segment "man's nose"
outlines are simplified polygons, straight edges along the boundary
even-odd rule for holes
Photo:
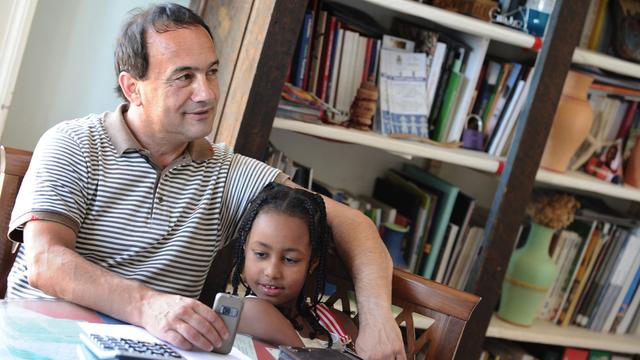
[[[209,79],[205,76],[198,76],[193,84],[194,88],[192,98],[193,102],[211,102],[217,100],[217,92],[218,87],[217,78]]]

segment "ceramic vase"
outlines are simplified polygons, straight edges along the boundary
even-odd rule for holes
[[[565,172],[571,158],[590,132],[593,121],[593,113],[590,104],[587,99],[587,92],[593,80],[592,76],[573,71],[569,71],[563,87],[562,94],[554,118],[553,122],[541,161],[541,167],[558,172]]]
[[[406,262],[404,259],[402,249],[402,245],[404,237],[408,230],[408,228],[392,223],[388,223],[384,225],[382,237],[384,243],[388,250],[393,261],[394,267],[406,268],[407,266]]]
[[[637,136],[633,147],[627,161],[626,167],[624,171],[624,183],[628,185],[640,188],[640,136]]]
[[[503,283],[499,309],[497,314],[501,319],[514,324],[524,326],[532,325],[541,304],[549,288],[555,280],[557,275],[557,267],[549,255],[549,247],[554,230],[536,223],[532,223],[525,245],[513,252]]]

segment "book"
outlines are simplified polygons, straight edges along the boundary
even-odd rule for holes
[[[443,249],[440,254],[437,266],[437,271],[435,277],[435,282],[443,283],[445,274],[450,258],[451,252],[459,231],[460,229],[458,225],[451,223],[447,224],[446,241]]]
[[[460,257],[456,264],[448,285],[461,290],[465,290],[470,273],[473,268],[475,261],[483,246],[484,234],[484,229],[477,226],[473,226],[469,230],[463,249],[461,251]]]
[[[640,260],[640,238],[635,231],[631,231],[628,236],[625,246],[621,253],[620,257],[614,266],[613,273],[608,285],[601,309],[597,315],[594,323],[594,328],[603,332],[609,332],[614,319],[625,295],[626,290],[631,284]]]
[[[632,326],[632,323],[636,315],[639,313],[638,308],[640,304],[640,292],[636,284],[636,290],[632,297],[626,310],[616,330],[616,334],[620,335],[624,334],[629,333]],[[640,272],[640,269],[637,271]]]
[[[319,13],[316,21],[312,44],[313,44],[313,49],[311,52],[311,58],[309,78],[308,91],[315,94],[318,94],[318,81],[321,76],[321,63],[325,38],[328,29],[327,26],[327,21],[328,15],[327,11],[322,10]]]
[[[587,360],[590,353],[586,350],[567,347],[564,351],[562,356],[562,360]]]
[[[607,351],[597,350],[589,350],[588,360],[610,360],[611,356],[611,353]]]
[[[598,307],[601,303],[606,284],[611,274],[612,269],[620,253],[626,242],[626,230],[621,228],[617,228],[612,237],[611,242],[611,246],[604,261],[598,271],[593,284],[592,291],[581,313],[581,320],[578,324],[584,327],[591,328],[593,323],[594,317]]]
[[[458,259],[463,246],[464,240],[467,235],[471,218],[476,204],[476,200],[470,196],[460,191],[458,194],[451,217],[451,223],[458,225],[459,229],[449,261],[445,274],[443,282],[448,283],[455,265]]]
[[[427,118],[426,107],[424,100],[426,96],[426,55],[422,53],[411,53],[383,48],[381,53],[380,68],[380,105],[381,117],[375,120],[380,123],[381,134],[406,138],[427,138],[429,129]]]
[[[575,219],[567,228],[577,231],[583,238],[581,254],[576,258],[575,265],[575,269],[568,283],[568,288],[560,307],[554,323],[568,325],[568,318],[573,310],[581,289],[582,280],[587,270],[598,242],[597,228],[598,222],[594,220],[586,220]],[[567,319],[567,323],[564,324],[565,319]]]
[[[330,78],[331,68],[333,65],[333,58],[335,54],[335,39],[337,27],[336,16],[330,16],[328,22],[326,33],[324,37],[324,43],[323,52],[320,64],[320,70],[316,94],[322,101],[328,102],[327,92]]]
[[[447,225],[449,223],[453,209],[459,190],[459,188],[411,164],[403,164],[402,171],[409,178],[415,181],[417,185],[426,190],[435,189],[442,191],[443,195],[439,202],[432,229],[430,236],[432,244],[432,248],[430,252],[423,268],[421,268],[419,274],[424,277],[431,279],[434,275],[434,271],[437,259],[443,243]]]
[[[418,188],[395,174],[387,173],[384,178],[376,178],[374,186],[373,197],[396,208],[398,213],[407,217],[410,221],[409,230],[405,238],[405,249],[412,249],[416,234],[420,230],[419,225],[424,223],[426,215],[426,209],[424,205],[425,199]],[[409,263],[411,259],[407,258],[407,251],[405,251],[405,256],[406,268],[409,269]]]
[[[309,56],[309,48],[311,39],[313,22],[313,17],[314,15],[312,11],[306,11],[299,40],[299,50],[297,53],[296,65],[293,77],[293,85],[303,89],[306,70],[308,66]]]
[[[462,47],[456,49],[456,51],[450,73],[448,77],[438,117],[435,124],[435,132],[433,139],[437,141],[445,141],[447,128],[449,126],[454,107],[458,96],[463,77],[462,70],[462,66],[464,59],[466,49]]]
[[[516,88],[518,80],[521,74],[522,65],[518,63],[513,63],[503,89],[497,98],[495,107],[490,117],[487,121],[487,133],[490,138],[493,134],[504,109]]]

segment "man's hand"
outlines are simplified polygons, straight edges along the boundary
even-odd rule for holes
[[[388,312],[379,314],[376,318],[366,320],[361,318],[358,336],[356,343],[356,350],[358,355],[368,360],[373,359],[406,359],[406,357],[401,332],[390,311]]]
[[[163,294],[154,292],[142,305],[142,326],[153,335],[178,347],[185,350],[190,350],[195,347],[206,351],[210,351],[221,345],[222,339],[229,338],[229,333],[223,321],[214,310],[194,299],[175,295]]]

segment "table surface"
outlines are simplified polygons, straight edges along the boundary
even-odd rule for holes
[[[123,323],[110,317],[78,305],[61,300],[29,299],[12,300],[0,300],[0,355],[0,359],[10,358],[25,359],[78,359],[77,346],[80,342],[78,335],[81,331],[78,322],[104,323],[123,324]],[[273,360],[264,343],[254,340],[253,344],[258,360]]]

